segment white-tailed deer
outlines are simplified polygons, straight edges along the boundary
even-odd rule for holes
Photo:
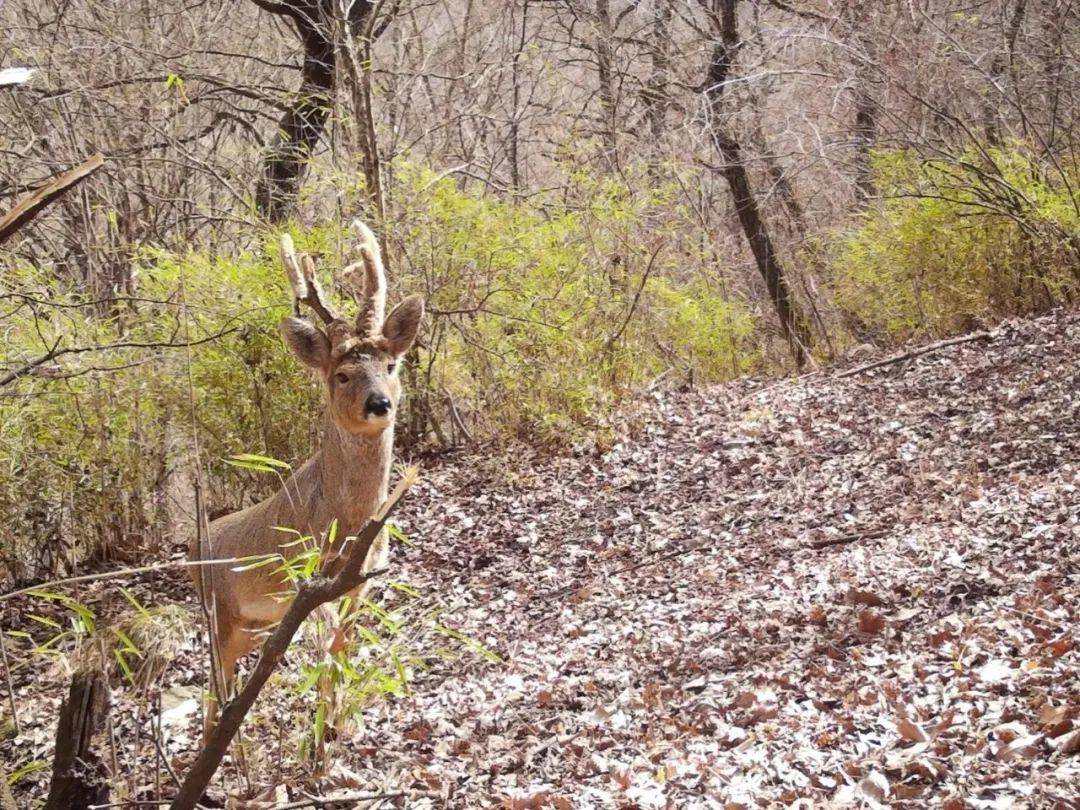
[[[315,371],[326,387],[325,426],[320,450],[288,479],[282,489],[262,502],[214,520],[202,541],[194,539],[190,550],[193,560],[275,554],[292,557],[298,549],[286,547],[296,538],[276,527],[288,527],[321,541],[325,573],[333,576],[345,539],[357,533],[385,499],[391,463],[395,414],[401,391],[397,370],[400,361],[415,339],[424,310],[423,298],[411,295],[385,317],[385,279],[378,244],[370,230],[357,221],[360,261],[341,272],[338,282],[358,300],[360,310],[354,322],[348,322],[333,312],[316,280],[314,263],[308,255],[296,256],[289,236],[282,237],[281,256],[293,290],[295,316],[284,319],[279,327],[286,344],[299,360]],[[217,658],[223,683],[213,685],[221,701],[232,691],[238,659],[257,647],[259,632],[279,621],[289,607],[288,588],[275,564],[240,570],[222,566],[192,566],[194,582],[215,626]],[[365,564],[365,572],[383,565],[388,551],[385,534],[372,547]],[[322,328],[300,317],[303,303],[323,321]],[[328,528],[336,521],[334,549],[328,546]],[[213,725],[217,701],[207,711],[207,730]]]

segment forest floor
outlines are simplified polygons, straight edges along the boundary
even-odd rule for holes
[[[399,521],[414,544],[396,551],[393,574],[442,606],[442,621],[497,653],[501,661],[464,653],[417,673],[407,695],[379,700],[364,711],[362,726],[338,739],[334,767],[322,788],[428,792],[407,807],[727,807],[796,803],[974,807],[1078,807],[1080,798],[1080,314],[1064,310],[1045,317],[1002,324],[984,341],[974,341],[843,379],[836,368],[777,383],[748,380],[698,391],[653,393],[635,412],[643,427],[607,452],[553,457],[527,451],[451,455],[426,469]],[[16,697],[25,710],[23,735],[0,748],[18,764],[47,756],[64,679],[16,672]],[[300,697],[280,687],[263,701],[253,738],[267,738],[253,783],[293,799],[300,795],[294,753],[276,751],[267,718],[296,715]],[[121,761],[153,769],[154,751],[128,693],[116,719]],[[205,668],[188,643],[164,672],[165,698],[201,682]],[[169,717],[166,747],[181,763],[197,738],[196,716]],[[193,606],[193,594],[171,573],[152,580]]]

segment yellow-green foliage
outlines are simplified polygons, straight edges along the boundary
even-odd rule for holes
[[[1008,149],[974,150],[955,159],[926,161],[905,150],[877,153],[874,163],[876,180],[885,202],[865,213],[860,224],[840,239],[831,257],[837,303],[859,327],[882,336],[905,337],[918,333],[947,333],[970,327],[980,321],[1041,309],[1070,296],[1076,290],[1080,224],[1075,193],[1080,172],[1061,173],[1039,163],[1021,144]]]
[[[62,569],[66,557],[81,558],[89,552],[122,556],[156,541],[165,518],[160,485],[166,470],[166,431],[175,433],[180,448],[190,448],[195,425],[211,476],[210,508],[236,507],[250,485],[263,486],[256,478],[225,469],[221,457],[248,447],[292,458],[309,451],[314,432],[306,417],[317,413],[317,392],[281,345],[274,327],[289,305],[276,263],[248,255],[235,260],[156,255],[146,257],[139,271],[139,302],[109,310],[85,305],[85,297],[60,285],[45,271],[23,268],[8,277],[9,288],[62,306],[23,305],[3,322],[2,335],[9,364],[15,367],[53,347],[118,346],[106,350],[61,356],[5,388],[0,406],[0,509],[6,518],[0,528],[0,560],[16,577],[42,569]],[[144,348],[149,344],[180,344],[206,340],[190,347]]]
[[[720,272],[708,273],[710,240],[663,190],[639,199],[613,183],[577,178],[574,199],[515,201],[462,190],[453,180],[407,165],[396,167],[395,208],[388,240],[392,304],[410,291],[424,293],[430,306],[421,348],[408,362],[402,436],[409,441],[433,423],[444,436],[450,431],[449,398],[476,439],[499,435],[560,443],[600,429],[616,400],[672,367],[703,382],[735,375],[758,365],[759,340],[750,310],[719,287]],[[275,485],[275,479],[230,467],[221,459],[249,451],[297,463],[312,451],[321,425],[320,388],[283,347],[275,326],[290,311],[289,292],[275,252],[276,236],[270,233],[257,251],[232,257],[149,253],[139,258],[137,301],[110,309],[86,304],[78,289],[65,288],[47,269],[23,268],[6,278],[6,292],[29,294],[64,306],[18,305],[0,326],[9,368],[41,355],[58,340],[61,347],[138,344],[106,351],[64,356],[6,387],[0,400],[0,509],[7,518],[0,527],[0,559],[15,576],[64,567],[64,554],[79,559],[90,553],[125,553],[156,543],[165,524],[162,484],[169,460],[166,445],[190,447],[197,428],[211,511],[236,508]],[[299,249],[320,254],[324,268],[336,266],[348,245],[345,230],[331,226],[293,234]],[[146,344],[197,342],[196,346],[147,349]]]
[[[615,399],[673,366],[693,369],[701,379],[721,379],[751,367],[757,362],[756,348],[750,341],[755,323],[743,303],[728,299],[694,268],[700,268],[700,257],[689,258],[697,232],[678,206],[659,193],[649,198],[635,198],[613,185],[579,177],[573,185],[578,199],[541,207],[465,193],[452,181],[407,168],[401,172],[406,191],[405,217],[397,221],[393,234],[408,246],[402,271],[406,284],[426,292],[435,317],[430,322],[422,376],[433,395],[448,394],[476,418],[501,430],[544,438],[564,437],[584,427],[594,428]],[[661,228],[654,211],[668,209]]]

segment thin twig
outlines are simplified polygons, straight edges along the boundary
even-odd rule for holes
[[[854,376],[861,373],[879,368],[952,346],[980,340],[990,340],[997,335],[992,332],[983,331],[957,338],[940,341],[881,360],[848,370],[837,375],[838,379]]]
[[[16,735],[21,735],[21,728],[18,719],[10,670],[3,630],[0,628],[0,656],[2,660],[7,690],[11,708],[13,725],[15,729]]]
[[[846,544],[866,539],[878,539],[888,534],[888,530],[884,529],[879,529],[870,531],[859,532],[822,539],[808,543],[806,547],[812,549],[822,549],[834,546]]]
[[[303,808],[322,808],[344,802],[364,802],[377,801],[400,798],[437,798],[439,794],[427,792],[423,793],[404,791],[382,793],[348,793],[335,796],[314,796],[288,803],[274,805],[272,810],[299,810]]]
[[[177,788],[180,784],[180,780],[168,760],[164,747],[164,742],[162,730],[162,716],[163,712],[162,701],[162,692],[158,688],[157,712],[156,723],[152,724],[154,729],[153,740],[158,755],[173,782]]]
[[[60,339],[44,354],[30,361],[0,378],[0,388],[30,373],[36,368],[51,360],[66,355],[100,352],[118,349],[132,349],[139,348],[148,349],[187,348],[213,341],[237,331],[236,326],[197,340],[179,343],[173,342],[146,342],[126,341],[90,346],[58,348]]]
[[[206,560],[178,560],[102,573],[76,576],[58,579],[0,594],[0,603],[21,595],[33,594],[44,589],[58,587],[71,584],[111,579],[171,569],[225,564],[250,563],[278,558],[279,554],[265,554],[243,557],[222,558]]]
[[[620,338],[629,324],[635,312],[645,286],[651,274],[657,257],[665,242],[660,241],[651,255],[628,311],[623,322],[616,332],[611,335],[605,345],[605,351],[609,351]]]

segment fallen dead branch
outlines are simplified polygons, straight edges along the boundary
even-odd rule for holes
[[[885,536],[889,531],[885,529],[878,529],[869,531],[859,532],[822,539],[807,544],[807,548],[814,549],[821,549],[855,542],[866,539],[878,539]]]
[[[982,340],[989,340],[996,336],[994,332],[982,331],[958,338],[943,340],[877,361],[844,371],[836,376],[840,378],[847,378],[868,371],[883,367],[952,346]]]
[[[405,493],[417,480],[417,468],[409,468],[377,514],[371,518],[356,538],[353,548],[340,572],[331,579],[318,576],[302,584],[287,612],[263,644],[259,659],[252,673],[238,694],[224,705],[219,721],[185,777],[179,792],[170,807],[174,810],[193,810],[218,768],[239,728],[263,687],[276,669],[295,634],[305,619],[320,606],[343,596],[382,571],[363,572],[363,567],[372,544]]]
[[[395,791],[397,792],[373,793],[350,792],[331,796],[311,796],[307,798],[283,804],[274,805],[273,810],[300,810],[304,808],[325,808],[336,807],[344,803],[364,803],[403,798],[438,798],[439,794],[435,793],[425,792]]]

